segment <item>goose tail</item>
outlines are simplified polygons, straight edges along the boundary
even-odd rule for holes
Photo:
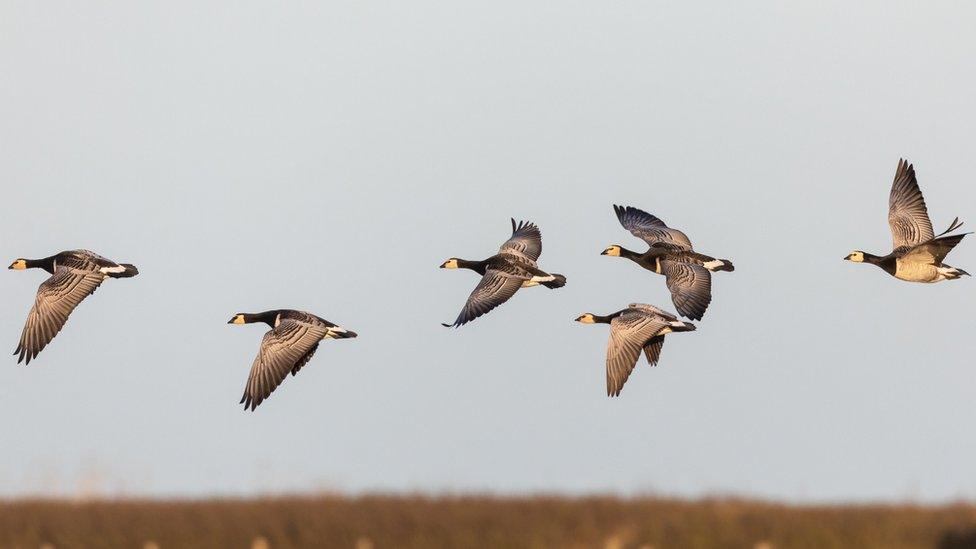
[[[721,271],[731,272],[735,270],[734,266],[730,260],[726,259],[713,259],[715,260],[708,261],[703,264],[704,267],[710,271],[714,272]]]
[[[955,267],[944,265],[938,268],[940,275],[946,280],[953,280],[958,279],[963,276],[971,276],[967,271]]]
[[[355,338],[359,335],[355,332],[338,326],[334,326],[329,329],[327,338],[338,339]]]
[[[118,272],[106,271],[106,273],[109,277],[116,278],[126,278],[133,277],[139,274],[138,269],[134,265],[130,264],[120,264],[120,267],[124,267],[124,270]]]
[[[690,322],[680,321],[670,322],[671,330],[673,332],[683,332],[694,331],[696,330],[696,326]]]
[[[555,278],[551,281],[541,282],[541,284],[551,289],[562,288],[566,283],[566,277],[563,275],[555,273],[551,275]]]

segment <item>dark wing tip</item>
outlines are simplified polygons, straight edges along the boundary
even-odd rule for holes
[[[898,166],[896,172],[896,177],[899,177],[903,175],[907,175],[912,178],[915,178],[914,167],[908,160],[904,158],[900,158]]]
[[[704,315],[704,311],[700,312],[690,312],[690,314],[684,314],[682,315],[692,320],[699,321],[701,321]]]
[[[453,324],[441,323],[442,326],[447,328],[451,328],[455,326]]]
[[[683,302],[680,304],[672,298],[672,300],[680,315],[689,319],[699,321],[701,320],[707,308],[707,303],[703,308],[700,304]]]

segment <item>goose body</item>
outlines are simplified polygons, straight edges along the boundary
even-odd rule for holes
[[[39,268],[52,275],[38,287],[35,303],[29,314],[18,345],[13,354],[19,355],[18,362],[30,363],[53,339],[62,329],[71,313],[85,298],[94,293],[106,278],[126,278],[138,275],[138,269],[130,264],[120,264],[87,250],[70,250],[40,259],[16,259],[8,269],[19,270]]]
[[[534,223],[524,221],[517,223],[512,219],[512,235],[500,248],[498,253],[486,259],[479,261],[451,258],[441,264],[440,268],[473,270],[483,277],[468,298],[461,312],[452,324],[442,324],[447,327],[459,327],[487,313],[508,300],[520,289],[541,285],[553,289],[565,286],[566,278],[560,274],[551,274],[540,269],[536,263],[542,252],[541,233]]]
[[[648,363],[653,366],[658,363],[663,346],[665,335],[675,332],[695,331],[696,327],[691,323],[682,321],[674,314],[648,304],[633,303],[626,308],[606,316],[585,313],[577,318],[578,322],[589,324],[601,323],[610,325],[610,337],[607,345],[606,362],[606,387],[608,396],[618,396],[640,357],[642,351],[645,355]]]
[[[664,276],[674,304],[681,315],[694,320],[701,320],[711,300],[711,273],[719,271],[734,271],[732,261],[712,257],[695,251],[690,240],[684,232],[667,226],[664,222],[655,216],[637,208],[613,205],[620,224],[635,236],[645,241],[649,246],[648,250],[642,253],[630,250],[618,245],[611,245],[604,250],[601,255],[627,258],[648,270]]]
[[[264,336],[257,356],[253,362],[240,403],[252,411],[266,399],[287,377],[289,373],[294,376],[309,362],[323,339],[336,339],[355,338],[358,334],[308,312],[286,309],[281,309],[255,313],[238,313],[227,323],[234,324],[264,323],[272,328]]]
[[[956,218],[945,231],[935,236],[923,196],[918,185],[914,167],[905,160],[900,158],[889,196],[889,213],[888,220],[893,242],[893,251],[884,257],[857,250],[843,258],[856,263],[867,263],[875,265],[897,279],[910,282],[931,283],[957,279],[969,273],[943,263],[946,256],[968,233],[948,235],[964,224]]]

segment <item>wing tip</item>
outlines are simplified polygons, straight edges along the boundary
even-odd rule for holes
[[[913,164],[908,161],[907,158],[900,158],[896,172],[896,178],[906,175],[914,179],[915,177],[915,172]]]

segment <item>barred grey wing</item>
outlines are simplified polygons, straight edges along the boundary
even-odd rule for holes
[[[693,246],[686,234],[679,230],[669,227],[657,217],[637,208],[629,206],[625,207],[614,205],[614,210],[621,225],[635,236],[643,240],[650,246],[658,245],[677,250],[692,250]]]
[[[914,246],[934,238],[934,233],[925,202],[917,182],[914,167],[902,158],[898,165],[889,198],[889,214],[888,219],[893,239],[893,245],[894,249]]]
[[[660,261],[662,273],[666,278],[666,284],[672,295],[672,301],[680,314],[691,319],[700,320],[704,314],[711,300],[711,273],[703,267],[696,264],[665,260]]]
[[[517,224],[513,218],[512,221],[513,235],[499,248],[499,253],[506,253],[524,257],[534,263],[540,257],[542,250],[541,233],[539,229],[533,222],[521,221]]]
[[[240,402],[253,411],[259,405],[277,388],[290,372],[296,373],[312,356],[319,343],[329,333],[327,328],[292,319],[282,319],[277,326],[265,334],[258,355],[253,362],[242,398]]]
[[[487,313],[510,299],[521,286],[525,279],[513,273],[497,269],[489,269],[469,296],[461,312],[453,324],[444,326],[459,327]]]
[[[74,269],[67,267],[58,267],[53,275],[39,286],[35,302],[29,314],[18,347],[13,354],[19,354],[18,363],[26,360],[27,364],[41,352],[61,330],[72,312],[85,298],[92,294],[105,279],[103,273]]]

